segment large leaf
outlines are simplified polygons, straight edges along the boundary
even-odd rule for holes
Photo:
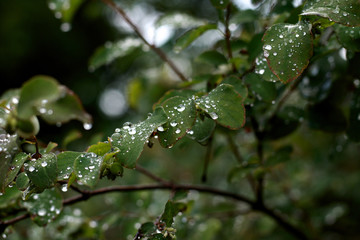
[[[142,151],[145,144],[148,140],[150,136],[156,129],[162,125],[167,122],[167,115],[162,107],[157,107],[154,111],[152,115],[148,117],[145,121],[135,124],[130,125],[126,125],[120,129],[116,129],[115,133],[111,137],[111,142],[112,146],[118,148],[120,151],[116,156],[125,167],[130,168],[135,168],[137,159],[140,157]]]
[[[18,116],[23,119],[27,119],[33,115],[37,114],[36,108],[47,102],[55,100],[59,97],[60,91],[57,80],[47,76],[35,76],[25,83],[23,85],[21,89],[19,102],[18,105]]]
[[[217,25],[213,24],[206,24],[208,25],[203,25],[188,31],[179,38],[176,43],[174,47],[174,51],[177,52],[179,52],[187,47],[194,41],[203,34],[209,30],[217,29]]]
[[[239,129],[244,125],[245,121],[245,110],[243,104],[243,100],[241,96],[235,91],[234,87],[228,84],[221,84],[210,92],[209,94],[201,98],[197,99],[196,103],[198,106],[200,108],[214,120],[221,125],[230,129]]]
[[[54,153],[50,153],[48,154],[44,154],[41,158],[32,160],[27,164],[26,165],[25,170],[28,176],[31,181],[37,188],[42,189],[48,188],[53,186],[55,183],[57,179],[57,158],[55,154]]]
[[[103,159],[102,157],[95,154],[95,153],[89,152],[91,153],[84,153],[79,156],[75,159],[74,168],[74,172],[78,181],[81,183],[90,187],[95,187],[95,186],[99,180],[100,176],[100,169]]]
[[[164,125],[157,129],[157,132],[159,139],[160,144],[164,147],[170,147],[174,145],[179,139],[185,136],[187,132],[191,129],[194,124],[196,117],[196,109],[194,100],[179,96],[174,97],[170,98],[163,102],[162,105],[168,117],[168,122]]]
[[[48,224],[60,214],[62,207],[62,197],[60,193],[55,189],[46,189],[45,191],[39,194],[35,194],[30,197],[29,200],[23,202],[23,205],[27,210],[30,214],[33,221],[40,226],[44,226]]]
[[[0,192],[4,192],[5,189],[9,182],[7,178],[8,173],[11,168],[12,158],[14,154],[18,151],[17,139],[17,135],[12,135],[8,134],[2,129],[0,129],[0,182]]]
[[[341,45],[345,48],[351,51],[359,52],[360,50],[360,27],[348,27],[341,25],[335,25],[335,29],[337,36],[338,39]]]
[[[226,78],[222,81],[222,82],[233,86],[236,92],[238,92],[242,98],[242,99],[244,102],[248,95],[248,89],[244,83],[243,83],[241,79],[235,76],[230,76]]]
[[[90,115],[85,112],[80,100],[77,95],[70,90],[63,86],[61,86],[61,97],[56,100],[57,101],[46,102],[37,106],[38,113],[43,119],[49,123],[53,124],[60,123],[64,123],[75,119],[81,121],[85,124],[89,124],[92,120]]]
[[[308,0],[305,5],[303,11],[301,15],[314,15],[326,18],[344,25],[351,26],[360,26],[360,2],[357,0]]]
[[[313,53],[311,29],[311,25],[300,22],[296,25],[290,24],[285,24],[283,23],[274,25],[266,31],[263,38],[264,46],[263,45],[264,54],[271,70],[283,83],[286,83],[297,78],[304,70],[306,68]]]
[[[90,60],[89,65],[90,70],[94,70],[104,65],[110,64],[112,62],[118,58],[126,56],[133,52],[136,49],[143,46],[143,42],[141,40],[134,38],[127,38],[114,43],[109,42],[107,43],[103,46],[97,49],[93,55]]]
[[[359,142],[360,140],[360,88],[358,88],[354,93],[354,95],[352,97],[350,110],[349,125],[348,129],[347,130],[347,136],[353,141]]]
[[[82,152],[78,152],[66,151],[68,152],[63,152],[57,155],[58,174],[57,179],[58,180],[64,180],[69,179],[70,175],[73,171],[74,169],[74,165],[76,158],[83,154]]]

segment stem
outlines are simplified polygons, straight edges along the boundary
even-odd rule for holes
[[[124,10],[113,2],[112,0],[102,0],[104,3],[116,11],[129,25],[143,42],[148,46],[165,62],[169,65],[169,66],[177,75],[182,81],[187,82],[188,80],[184,75],[174,63],[161,49],[156,47],[155,45],[148,42],[140,31],[139,29],[128,16]]]
[[[232,60],[233,57],[232,52],[230,38],[231,40],[231,33],[229,29],[229,23],[231,12],[231,3],[227,6],[226,10],[225,25],[225,39],[226,47],[229,59]],[[232,63],[232,69],[233,73],[237,73],[237,69],[235,63]]]
[[[172,184],[168,181],[162,178],[155,175],[146,169],[142,167],[139,165],[137,165],[136,168],[136,170],[143,174],[151,179],[155,180],[157,182],[161,183],[165,185],[170,185]]]
[[[206,182],[207,178],[207,173],[209,162],[212,160],[213,156],[212,152],[213,146],[213,136],[211,136],[209,140],[209,142],[207,148],[206,155],[205,155],[203,171],[201,180],[203,181],[201,182]]]
[[[231,135],[229,133],[227,136],[227,141],[234,156],[238,162],[239,164],[243,164],[244,162],[244,160],[239,151],[238,148],[235,143]]]

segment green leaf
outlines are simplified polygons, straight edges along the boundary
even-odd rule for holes
[[[234,87],[235,91],[239,93],[243,100],[244,102],[248,95],[248,89],[242,81],[241,79],[235,76],[231,76],[227,77],[220,83],[232,85]]]
[[[25,138],[29,138],[38,134],[40,127],[38,119],[35,115],[33,115],[26,119],[17,119],[16,125],[17,129],[17,132],[19,136]]]
[[[213,6],[220,9],[225,9],[229,3],[231,1],[229,0],[210,0]]]
[[[118,148],[120,151],[116,156],[123,165],[124,167],[131,168],[135,168],[137,159],[140,157],[142,151],[145,144],[148,140],[150,136],[156,129],[162,125],[167,122],[167,115],[162,107],[157,107],[154,111],[152,115],[148,117],[145,121],[136,124],[130,125],[126,125],[121,129],[116,129],[115,133],[111,137],[111,142],[112,146]]]
[[[90,59],[89,65],[89,69],[92,71],[104,65],[108,65],[109,64],[118,58],[127,56],[127,55],[131,54],[134,50],[142,47],[144,43],[140,40],[135,38],[127,38],[114,43],[109,42],[107,43],[103,46],[97,49],[93,55]]]
[[[264,53],[263,53],[258,57],[256,58],[255,63],[255,70],[254,72],[259,75],[262,79],[266,81],[273,82],[279,81],[279,78],[271,71],[267,62],[267,60],[264,55]]]
[[[347,120],[342,110],[338,106],[326,101],[324,101],[313,105],[309,105],[308,110],[308,119],[310,128],[324,131],[333,133],[345,131],[347,127]]]
[[[348,129],[347,130],[347,135],[351,141],[359,142],[360,140],[360,88],[358,88],[354,93],[351,100],[350,110],[349,125]]]
[[[109,152],[111,149],[111,144],[108,142],[99,142],[99,143],[92,145],[87,149],[87,152],[92,152],[99,156],[102,156]]]
[[[200,143],[200,144],[204,144],[211,136],[216,126],[216,125],[215,121],[211,119],[206,117],[202,119],[198,117],[197,116],[195,123],[191,129],[187,134],[188,137]]]
[[[274,25],[266,31],[263,37],[264,47],[263,45],[264,54],[271,70],[283,83],[286,83],[297,78],[304,70],[306,68],[313,53],[312,37],[311,32],[311,25],[300,22],[295,25],[282,23]]]
[[[287,146],[281,147],[280,149],[276,150],[277,151],[270,156],[268,158],[265,162],[265,166],[268,167],[272,167],[290,160],[290,156],[293,151],[293,147],[289,145]]]
[[[166,240],[166,238],[160,233],[156,233],[158,234],[155,234],[149,237],[148,239],[151,240]]]
[[[0,128],[0,181],[0,192],[4,192],[5,189],[9,182],[10,182],[14,179],[11,177],[7,177],[9,170],[10,172],[12,160],[13,155],[18,151],[17,138],[17,134],[13,135],[7,134],[4,130]],[[11,171],[9,174],[12,176],[12,175]]]
[[[206,24],[208,25],[203,25],[188,31],[181,36],[176,42],[174,49],[175,52],[179,52],[186,48],[187,47],[194,41],[201,36],[201,35],[210,30],[217,29],[217,25],[213,24]]]
[[[227,128],[232,129],[239,129],[244,125],[245,121],[245,109],[243,105],[243,100],[241,96],[236,92],[233,86],[226,84],[221,84],[210,92],[208,95],[204,96],[196,101],[197,106],[201,109],[207,114],[214,120],[221,125]]]
[[[330,19],[330,20],[344,25],[351,26],[360,26],[360,2],[357,0],[345,0],[347,1],[341,0],[308,0],[305,5],[303,11],[301,15],[314,15]]]
[[[227,64],[228,63],[226,58],[224,55],[217,51],[211,50],[201,53],[197,58],[197,61],[210,64],[215,66],[216,67],[223,64]]]
[[[4,193],[0,195],[0,211],[1,213],[5,213],[6,210],[12,210],[14,205],[17,206],[18,206],[18,200],[19,200],[21,196],[21,192],[15,187],[7,187],[4,192]]]
[[[60,18],[65,22],[71,22],[73,17],[75,14],[77,10],[84,1],[85,0],[49,0],[48,3],[49,8],[54,12],[56,18]]]
[[[188,99],[193,98],[195,95],[200,94],[197,91],[189,89],[183,89],[179,90],[171,90],[165,93],[155,105],[154,103],[153,109],[154,109],[158,106],[162,105],[162,103],[171,98],[174,97],[178,96],[183,97]]]
[[[7,185],[11,183],[15,178],[19,172],[25,161],[29,159],[29,154],[27,154],[23,152],[19,153],[12,159],[10,166],[10,170],[7,174],[6,180],[5,184]]]
[[[167,200],[169,201],[166,203],[164,211],[161,217],[161,221],[163,221],[166,225],[167,227],[171,227],[174,221],[174,217],[176,217],[177,216],[179,212],[181,212],[185,211],[187,207],[185,203],[179,202],[175,202],[171,200]]]
[[[42,104],[37,107],[38,115],[42,117],[45,121],[51,124],[64,123],[75,119],[81,121],[85,124],[89,124],[92,120],[90,115],[85,112],[80,100],[77,95],[70,90],[63,86],[61,86],[61,97],[54,101],[48,101]]]
[[[59,97],[60,91],[58,83],[55,79],[47,76],[35,76],[29,80],[25,83],[23,85],[20,92],[20,96],[18,106],[18,114],[19,118],[24,119],[28,119],[33,115],[37,114],[36,107],[40,106],[45,103],[51,101],[55,100]]]
[[[260,101],[271,102],[275,100],[277,96],[277,92],[275,84],[272,82],[265,81],[261,79],[260,75],[254,73],[250,73],[245,76],[245,82],[249,87],[250,90]]]
[[[142,236],[146,236],[147,237],[149,236],[156,231],[156,227],[154,223],[152,222],[145,222],[147,223],[143,223],[138,231]]]
[[[23,191],[29,186],[30,180],[25,172],[23,172],[19,174],[16,179],[16,186],[19,190]]]
[[[168,118],[168,120],[166,124],[158,128],[157,132],[161,146],[166,147],[171,147],[180,139],[185,136],[187,132],[191,129],[194,124],[196,117],[196,109],[194,100],[179,96],[174,97],[170,98],[163,102],[162,105]]]
[[[53,150],[58,146],[58,144],[53,142],[49,142],[46,148],[45,150],[44,148],[44,153],[49,153]]]
[[[96,153],[89,152],[91,153],[84,153],[80,155],[75,159],[74,166],[74,172],[78,181],[83,184],[93,188],[97,183],[99,181],[100,175],[100,169],[103,159],[102,157],[95,154]]]
[[[341,45],[345,48],[351,51],[358,52],[360,51],[360,27],[348,27],[336,24],[334,27],[338,39]]]
[[[34,185],[40,189],[43,189],[48,188],[53,186],[57,179],[57,158],[55,154],[53,153],[48,153],[50,154],[46,154],[42,155],[42,157],[38,159],[34,159],[29,162],[25,168],[25,170],[29,178]]]
[[[57,156],[58,173],[57,180],[59,181],[69,179],[70,176],[74,169],[74,165],[76,158],[83,154],[82,152],[75,152],[68,151],[60,153]]]
[[[23,202],[23,205],[27,210],[30,214],[33,221],[40,226],[45,226],[53,220],[60,214],[62,207],[62,197],[60,193],[55,189],[46,189],[45,191],[39,194],[35,194],[30,197],[28,201]]]

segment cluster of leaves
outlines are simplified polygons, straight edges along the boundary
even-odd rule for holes
[[[245,24],[258,18],[257,12],[236,9],[230,0],[210,0],[219,17],[217,24],[210,23],[182,14],[180,18],[188,21],[178,21],[179,15],[162,16],[157,22],[159,26],[169,24],[179,28],[191,28],[179,37],[173,47],[174,52],[185,51],[193,42],[209,31],[225,28],[224,39],[216,43],[211,49],[201,53],[196,59],[199,63],[211,65],[211,72],[193,77],[193,81],[181,83],[181,90],[170,90],[153,106],[153,110],[144,121],[136,123],[126,122],[105,141],[90,146],[83,152],[59,151],[56,144],[50,143],[44,148],[39,149],[35,137],[39,131],[38,116],[50,124],[61,124],[74,119],[83,122],[85,129],[91,128],[91,118],[84,110],[77,96],[51,77],[37,76],[27,81],[20,89],[8,91],[0,97],[0,160],[2,166],[0,170],[0,209],[11,208],[16,212],[25,209],[37,225],[43,226],[54,220],[61,213],[64,201],[61,191],[80,186],[95,188],[101,178],[106,177],[113,180],[124,173],[124,168],[134,169],[145,145],[152,147],[156,138],[162,147],[171,148],[181,139],[186,137],[203,145],[210,145],[216,128],[228,134],[230,130],[238,130],[243,127],[254,132],[260,146],[263,141],[280,139],[293,133],[305,118],[311,128],[328,132],[345,132],[349,139],[356,142],[360,141],[360,81],[349,77],[344,83],[328,76],[328,59],[322,57],[337,52],[341,49],[346,49],[348,58],[359,52],[360,24],[360,5],[358,0],[333,0],[309,1],[295,9],[291,16],[283,8],[282,1],[277,2],[272,12],[278,13],[270,27],[258,34],[245,30],[243,39],[231,39],[229,24]],[[174,217],[187,209],[187,204],[175,196],[166,203],[164,212],[157,221],[147,222],[140,226],[135,239],[170,239],[175,238]],[[250,173],[261,183],[266,172],[275,166],[288,160],[293,147],[283,146],[264,160],[260,149],[258,158],[249,160],[244,164],[233,169],[229,175],[229,182],[239,173],[246,175]],[[138,39],[128,38],[97,49],[90,61],[90,69],[94,70],[127,56],[135,50],[143,48],[148,44]],[[69,23],[82,1],[52,1],[48,5],[56,14],[60,12],[64,23]],[[283,101],[298,87],[302,99],[307,105],[305,110],[290,104],[283,107]],[[347,88],[351,88],[350,104],[346,105],[347,117],[343,108]],[[29,142],[37,145],[34,152],[25,151],[23,146]],[[0,215],[5,218],[13,216],[10,210]],[[292,85],[287,88],[285,84],[292,81]],[[229,12],[234,12],[232,19]],[[171,65],[170,59],[165,59]]]

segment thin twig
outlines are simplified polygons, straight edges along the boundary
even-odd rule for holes
[[[171,182],[168,181],[160,177],[155,175],[151,172],[139,165],[136,165],[136,170],[143,174],[151,179],[155,180],[157,182],[161,183],[165,185],[171,185]]]
[[[244,160],[239,151],[238,148],[235,143],[231,135],[229,133],[227,136],[227,141],[234,156],[239,164],[243,164],[244,162]]]
[[[225,26],[225,39],[226,47],[229,59],[230,59],[230,62],[233,58],[231,44],[231,33],[229,27],[229,22],[231,13],[231,9],[232,5],[233,4],[229,3],[226,9]],[[236,63],[232,62],[232,69],[233,73],[237,73],[237,69],[235,64]]]
[[[213,134],[209,139],[209,140],[205,157],[204,162],[203,171],[201,179],[202,182],[206,182],[207,178],[207,172],[209,164],[213,157]]]
[[[111,0],[102,0],[104,3],[116,11],[129,25],[143,42],[153,50],[162,60],[168,64],[170,68],[174,71],[181,80],[185,82],[189,80],[184,76],[184,75],[174,63],[160,48],[158,48],[153,44],[147,41],[135,23],[131,20],[123,9],[117,5]]]

